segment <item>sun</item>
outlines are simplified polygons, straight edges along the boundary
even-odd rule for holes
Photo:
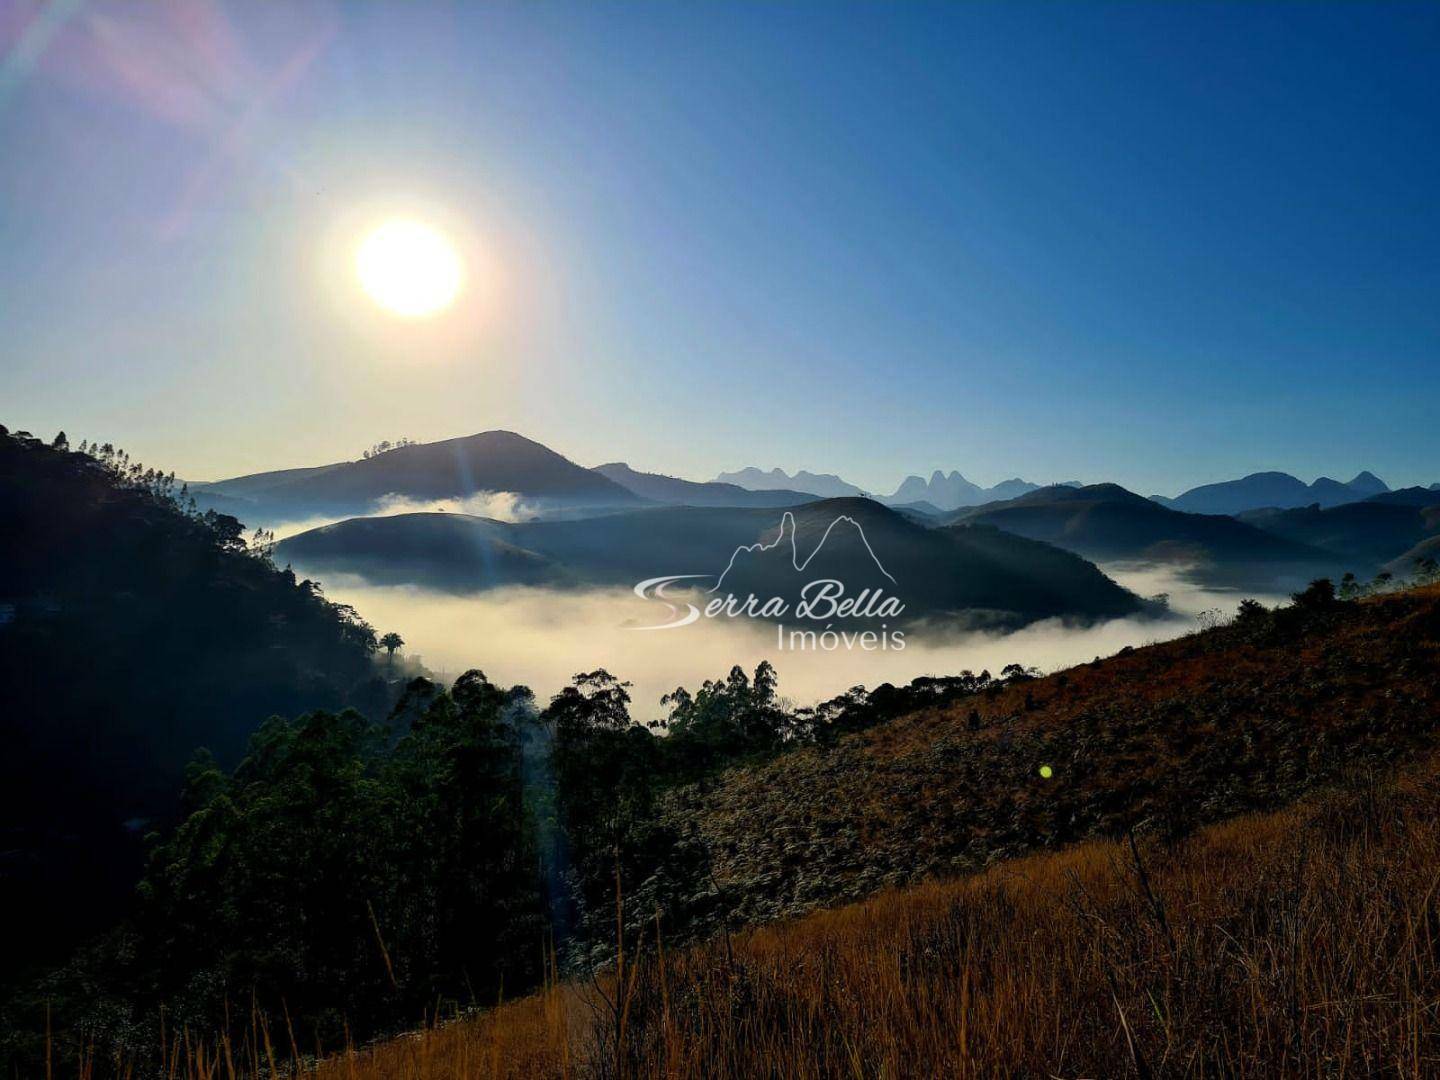
[[[423,318],[437,314],[451,305],[459,294],[464,280],[464,269],[459,252],[441,232],[421,222],[408,219],[393,219],[382,224],[369,233],[359,245],[355,259],[355,270],[361,286],[374,301],[391,313],[406,318]]]

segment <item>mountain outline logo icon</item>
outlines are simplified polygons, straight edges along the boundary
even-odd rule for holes
[[[774,550],[784,542],[788,535],[791,551],[791,565],[797,573],[802,573],[823,549],[837,525],[843,523],[853,526],[870,557],[882,574],[893,584],[899,584],[876,555],[860,523],[850,515],[840,515],[833,519],[816,546],[802,562],[799,557],[798,536],[798,524],[792,511],[786,510],[782,516],[778,533],[774,541],[767,543],[762,540],[752,544],[738,546],[732,554],[726,568],[719,577],[715,586],[706,591],[712,593],[720,589],[742,553],[768,552]]]
[[[860,522],[849,515],[838,515],[827,526],[815,547],[802,559],[800,555],[797,520],[792,510],[783,512],[775,539],[738,545],[732,553],[725,568],[706,592],[708,597],[720,591],[731,574],[747,555],[768,553],[780,549],[789,540],[789,564],[796,574],[802,574],[823,550],[839,525],[851,526],[877,570],[892,584],[899,584],[876,554]],[[693,624],[701,618],[702,610],[688,601],[669,595],[668,590],[679,583],[695,583],[713,575],[692,573],[654,577],[637,583],[632,590],[636,596],[648,600],[658,600],[668,607],[669,621],[653,625],[632,627],[641,630],[669,630]],[[789,607],[777,597],[762,605],[756,615],[780,614]],[[706,616],[718,605],[726,609],[734,605],[734,597],[725,600],[711,600],[706,606]],[[726,610],[725,614],[750,613],[748,605],[756,603],[753,594],[739,612]]]

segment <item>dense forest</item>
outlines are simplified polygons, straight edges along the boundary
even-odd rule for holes
[[[326,601],[318,586],[272,564],[265,534],[246,536],[235,518],[198,511],[173,476],[143,467],[109,445],[70,448],[63,433],[49,443],[0,428],[0,680],[7,702],[0,714],[0,820],[5,821],[4,872],[8,903],[19,923],[33,929],[12,948],[12,973],[112,921],[139,873],[143,834],[173,819],[186,763],[202,745],[229,768],[235,766],[259,722],[269,715],[351,706],[383,719],[394,695],[376,662],[376,634],[353,610]]]

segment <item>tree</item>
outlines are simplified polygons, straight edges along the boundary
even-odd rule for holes
[[[660,699],[671,711],[663,725],[669,732],[666,749],[682,776],[695,777],[751,754],[774,752],[790,737],[795,720],[778,704],[776,671],[768,661],[762,661],[755,670],[753,681],[736,665],[724,680],[707,680],[694,696],[682,687]]]
[[[250,554],[259,559],[267,562],[272,558],[276,542],[272,531],[257,527],[249,539],[248,546]]]
[[[228,775],[203,751],[186,772],[183,823],[154,849],[130,931],[139,945],[120,959],[127,980],[181,1021],[204,1027],[221,1023],[230,997],[240,992],[294,1016],[295,1026],[331,1044],[357,1029],[367,1033],[445,1001],[492,1000],[501,990],[532,985],[540,973],[533,946],[543,932],[543,915],[524,795],[520,731],[513,714],[530,692],[494,686],[478,671],[469,671],[447,692],[418,679],[407,690],[408,731],[399,739],[353,712],[315,712],[291,721],[273,717],[251,738],[246,758]],[[334,1010],[337,986],[344,986],[345,1016]]]
[[[572,685],[555,695],[538,719],[544,731],[553,732],[552,757],[556,787],[557,819],[569,844],[568,899],[557,898],[575,910],[560,912],[557,924],[582,926],[583,936],[598,946],[613,942],[614,902],[617,872],[623,879],[627,896],[635,885],[654,876],[654,869],[670,844],[654,812],[659,783],[656,738],[646,726],[631,723],[629,685],[602,669],[575,675]]]
[[[393,666],[393,657],[396,650],[401,648],[405,644],[404,639],[397,633],[393,631],[387,633],[378,640],[378,645],[387,650],[387,661]]]
[[[249,549],[244,534],[243,525],[237,518],[211,510],[206,512],[203,519],[213,532],[221,548],[226,551],[234,553],[246,553]]]
[[[1264,605],[1252,598],[1246,598],[1241,601],[1237,609],[1236,622],[1243,625],[1256,623],[1264,618],[1268,613]]]
[[[1440,579],[1440,565],[1434,557],[1425,556],[1416,559],[1416,580],[1421,584],[1432,584]]]
[[[1360,584],[1354,573],[1347,571],[1342,578],[1338,596],[1343,601],[1354,601],[1364,594],[1364,588]]]
[[[1336,601],[1335,586],[1329,578],[1321,578],[1313,581],[1304,591],[1292,594],[1292,599],[1297,609],[1318,611],[1332,607]]]

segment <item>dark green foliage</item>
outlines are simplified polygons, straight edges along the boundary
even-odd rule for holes
[[[777,678],[774,667],[765,660],[755,670],[753,683],[737,665],[724,680],[707,680],[694,696],[682,687],[662,698],[661,704],[670,706],[668,718],[661,726],[668,730],[665,752],[674,775],[693,779],[720,765],[731,763],[752,755],[773,753],[797,733],[796,718],[780,706],[776,696]]]
[[[630,720],[628,685],[603,670],[576,675],[574,684],[555,696],[539,719],[553,738],[553,760],[558,799],[558,816],[567,848],[559,869],[565,892],[555,899],[557,926],[576,927],[575,937],[564,944],[567,961],[581,965],[603,961],[615,948],[617,888],[627,914],[626,929],[637,929],[662,910],[679,917],[704,900],[701,883],[706,873],[702,850],[674,827],[661,822],[656,803],[668,772],[665,741]]]
[[[172,475],[145,468],[107,444],[72,453],[58,436],[51,446],[21,434],[0,436],[0,682],[7,696],[0,714],[0,819],[8,827],[5,889],[13,917],[30,931],[11,948],[7,972],[113,922],[140,869],[140,836],[173,816],[186,763],[198,746],[208,746],[227,767],[237,761],[259,718],[350,705],[383,717],[390,694],[373,661],[374,633],[352,610],[327,602],[314,582],[300,582],[246,544],[243,526],[231,516],[196,513]]]
[[[58,994],[81,999],[74,1016],[79,1036],[143,1055],[152,1049],[162,1006],[170,1024],[215,1031],[230,1014],[247,1024],[252,1001],[274,1014],[284,1009],[307,1040],[332,1045],[416,1018],[431,1009],[493,1002],[503,989],[528,987],[537,980],[545,927],[523,787],[521,759],[522,729],[535,715],[527,689],[501,690],[472,670],[445,693],[418,679],[405,695],[411,728],[398,739],[353,711],[312,713],[293,722],[273,717],[252,737],[247,755],[228,776],[204,753],[188,769],[184,802],[190,816],[151,853],[134,916],[103,950],[79,961],[53,985]],[[113,995],[78,988],[114,986]]]
[[[1308,611],[1320,611],[1327,610],[1335,604],[1337,599],[1333,582],[1325,577],[1313,581],[1303,592],[1295,593],[1292,597],[1295,607]]]
[[[378,640],[378,646],[387,650],[387,659],[393,661],[394,652],[403,647],[405,643],[403,638],[396,632],[390,631]]]

